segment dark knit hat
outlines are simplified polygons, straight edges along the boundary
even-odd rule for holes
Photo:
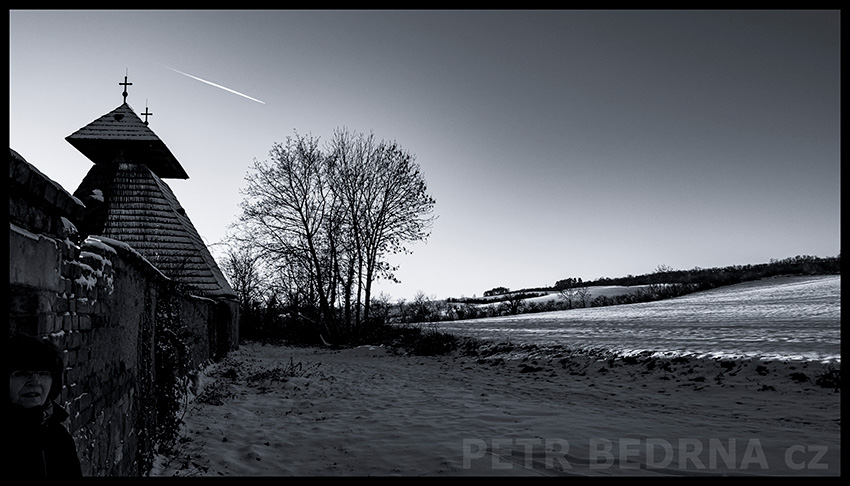
[[[53,400],[58,396],[62,388],[62,382],[64,363],[61,351],[51,343],[26,335],[15,335],[10,337],[7,344],[6,363],[7,375],[16,370],[41,371],[50,371],[52,378],[52,385],[47,398]]]

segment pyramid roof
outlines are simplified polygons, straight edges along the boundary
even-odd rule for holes
[[[185,211],[168,185],[146,164],[116,161],[110,164],[94,164],[74,194],[88,207],[83,229],[89,234],[105,236],[126,243],[146,258],[166,276],[189,286],[199,295],[215,298],[235,298],[235,293],[230,286]]]
[[[161,139],[141,119],[125,101],[122,105],[88,124],[67,137],[67,141],[96,164],[111,164],[119,153],[127,161],[142,162],[161,178],[169,178],[188,179],[188,175]]]

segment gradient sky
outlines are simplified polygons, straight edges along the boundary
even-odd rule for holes
[[[591,279],[650,273],[662,264],[678,269],[757,263],[803,254],[832,257],[840,253],[840,11],[124,11],[37,11],[10,11],[10,147],[71,193],[93,165],[63,138],[123,103],[119,84],[127,72],[130,82],[128,104],[139,114],[150,108],[150,128],[167,144],[191,178],[167,181],[213,252],[237,217],[246,175],[254,159],[267,160],[272,145],[297,132],[329,140],[335,128],[344,127],[396,142],[416,156],[437,204],[432,236],[395,261],[402,284],[380,283],[377,288],[394,298],[411,298],[419,291],[436,298],[479,295],[497,285],[515,289],[550,285],[567,276]]]

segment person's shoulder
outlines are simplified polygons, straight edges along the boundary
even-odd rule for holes
[[[69,416],[65,410],[55,405],[52,414],[45,424],[51,437],[64,441],[71,441],[73,444],[73,440],[68,430],[65,425],[65,422]]]
[[[57,403],[52,401],[51,415],[50,420],[55,422],[62,423],[66,421],[69,417],[69,413]]]

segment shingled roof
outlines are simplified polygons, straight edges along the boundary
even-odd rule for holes
[[[178,168],[184,179],[189,177],[167,148],[139,118],[126,103],[65,138],[95,163],[74,194],[87,207],[82,229],[86,234],[105,236],[128,244],[146,258],[166,276],[192,287],[199,295],[216,298],[232,298],[236,296],[192,223],[171,189],[162,179],[167,176],[172,177]]]
[[[188,179],[188,175],[180,164],[164,143],[139,117],[126,102],[117,108],[86,125],[67,137],[66,140],[96,164],[110,164],[120,150],[125,160],[143,162],[161,178],[171,178]]]

